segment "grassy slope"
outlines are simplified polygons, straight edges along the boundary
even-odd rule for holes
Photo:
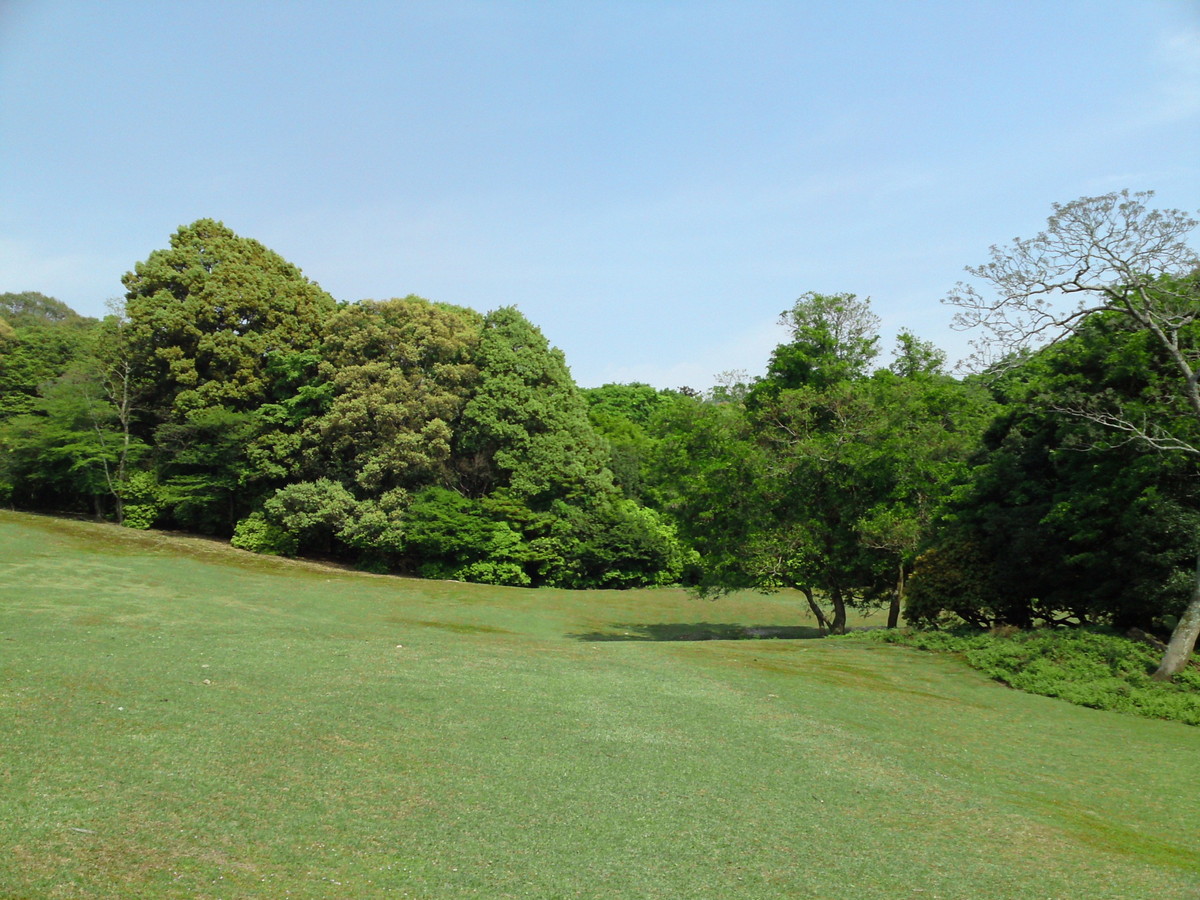
[[[954,660],[884,645],[798,640],[665,641],[646,639],[702,631],[696,622],[785,627],[805,623],[794,597],[734,597],[710,605],[674,591],[580,593],[507,589],[390,579],[250,556],[210,543],[0,512],[0,897],[212,897],[1069,898],[1196,897],[1200,874],[1200,797],[1194,788],[1200,729],[1100,712],[1006,689]]]

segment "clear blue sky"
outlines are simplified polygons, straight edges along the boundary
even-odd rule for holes
[[[211,216],[275,249],[342,301],[415,294],[485,310],[515,303],[565,354],[580,385],[627,380],[705,388],[725,369],[760,374],[781,333],[775,320],[801,293],[847,291],[871,297],[888,345],[902,326],[962,357],[967,346],[939,300],[990,245],[1039,231],[1053,203],[1123,188],[1157,191],[1157,206],[1200,208],[1200,0],[1080,0],[789,2],[532,2],[127,2],[0,0],[0,291],[38,290],[95,316],[122,291],[119,277],[187,222]]]

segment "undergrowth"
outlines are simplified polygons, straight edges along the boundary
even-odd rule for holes
[[[1155,681],[1150,677],[1159,664],[1161,654],[1152,647],[1110,631],[1094,628],[1028,630],[1002,629],[986,632],[965,629],[948,631],[877,630],[861,634],[868,639],[911,646],[919,649],[958,653],[969,665],[1018,690],[1062,699],[1082,706],[1200,725],[1200,671],[1188,666],[1171,684]]]

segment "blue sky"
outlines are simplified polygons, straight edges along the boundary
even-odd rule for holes
[[[515,303],[564,352],[580,385],[634,381],[705,388],[727,369],[759,374],[782,334],[777,315],[807,290],[870,296],[889,348],[897,329],[908,328],[960,358],[967,348],[939,300],[992,245],[1039,231],[1053,203],[1120,189],[1157,191],[1156,206],[1200,208],[1200,0],[1008,0],[1004,2],[659,2],[167,2],[0,0],[0,291],[39,290],[94,316],[122,292],[120,277],[185,223],[211,216],[275,249],[342,301],[415,294],[485,310]]]

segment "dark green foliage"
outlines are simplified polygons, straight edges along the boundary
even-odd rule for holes
[[[1137,626],[1152,631],[1181,611],[1188,598],[1188,572],[1195,555],[1195,536],[1200,525],[1200,497],[1193,464],[1184,455],[1155,452],[1143,443],[1124,440],[1090,417],[1062,411],[1078,407],[1083,395],[1149,418],[1164,418],[1175,403],[1168,386],[1172,374],[1145,334],[1124,328],[1121,317],[1110,315],[1094,318],[1071,339],[1042,352],[1008,374],[995,386],[1005,409],[986,436],[984,448],[973,469],[970,486],[958,495],[935,543],[918,568],[911,591],[910,621],[933,622],[945,611],[978,625],[1007,623],[1025,627],[1039,621],[1108,622],[1122,628]],[[1187,417],[1173,418],[1177,432],[1190,434]]]
[[[987,394],[940,373],[938,352],[911,337],[902,376],[885,370],[869,375],[866,368],[876,352],[875,320],[866,302],[845,294],[829,296],[813,294],[803,296],[785,318],[795,339],[775,351],[767,375],[752,386],[741,404],[722,394],[723,402],[678,407],[662,420],[663,436],[656,450],[661,481],[670,487],[660,498],[704,560],[700,586],[718,589],[794,587],[823,595],[833,607],[829,625],[835,632],[845,626],[847,607],[890,600],[892,621],[919,543],[939,504],[962,474],[990,412]]]
[[[255,503],[254,474],[246,453],[257,427],[253,414],[215,407],[194,410],[185,414],[182,421],[164,423],[155,431],[154,442],[160,460],[160,496],[173,521],[185,528],[208,534],[230,534],[235,524]]]
[[[1200,725],[1200,672],[1193,668],[1182,671],[1173,684],[1155,681],[1150,677],[1159,664],[1161,650],[1104,629],[1061,628],[1024,631],[1009,628],[986,632],[964,630],[928,632],[893,631],[868,633],[870,638],[932,650],[961,654],[970,665],[1016,689],[1062,699],[1078,705]]]
[[[562,356],[515,308],[484,315],[412,297],[339,306],[295,267],[261,245],[208,218],[186,226],[125,277],[126,304],[98,326],[41,294],[3,295],[0,308],[0,449],[0,498],[24,506],[92,511],[142,529],[158,524],[233,537],[239,547],[267,553],[332,555],[378,571],[400,570],[493,583],[622,586],[664,583],[678,578],[687,554],[670,522],[628,499],[638,493],[645,424],[659,393],[644,386],[607,390],[613,421],[632,422],[634,439],[617,454],[598,436]],[[614,486],[608,460],[628,462],[624,491]]]

